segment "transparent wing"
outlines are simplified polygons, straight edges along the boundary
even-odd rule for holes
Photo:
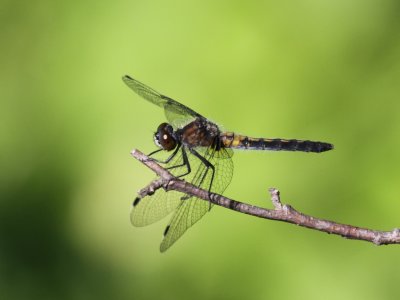
[[[177,208],[181,201],[182,194],[174,191],[171,191],[167,193],[162,189],[158,189],[153,195],[142,198],[133,208],[131,212],[131,222],[134,226],[139,227],[146,226],[158,221],[162,219],[173,211]]]
[[[153,195],[149,195],[136,201],[136,199],[131,212],[131,222],[134,226],[139,227],[145,226],[151,224],[160,220],[169,214],[178,207],[181,201],[182,193],[171,191],[167,193],[162,189],[158,189]],[[182,165],[183,162],[181,150],[169,163],[166,167],[171,166]],[[185,173],[186,169],[186,166],[175,168],[169,171],[175,176]]]
[[[185,125],[189,123],[196,118],[205,118],[188,107],[170,98],[159,93],[153,89],[134,79],[127,75],[126,75],[121,78],[126,84],[129,87],[136,93],[143,98],[152,103],[164,109],[165,114],[168,121],[173,127],[177,128],[181,128]]]
[[[186,231],[189,228],[200,219],[204,214],[210,210],[211,204],[207,201],[186,195],[182,199],[176,211],[173,215],[170,222],[165,231],[163,240],[160,246],[160,251],[164,252],[180,238]],[[211,188],[211,192],[222,194],[231,181],[233,173],[233,163],[231,158],[233,154],[232,150],[223,148],[219,151],[209,149],[200,152],[204,158],[214,165],[215,169],[215,173]],[[207,190],[209,189],[212,177],[212,170],[204,165],[198,158],[191,154],[191,164],[195,162],[199,166],[196,168],[192,168],[192,178],[191,183],[202,188]]]

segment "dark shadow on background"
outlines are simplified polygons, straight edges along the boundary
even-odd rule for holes
[[[48,166],[39,166],[27,180],[14,188],[7,189],[1,194],[0,211],[0,289],[2,299],[113,299],[118,293],[115,286],[116,278],[112,277],[112,272],[106,265],[85,256],[76,250],[67,235],[66,226],[66,214],[69,203],[71,182],[62,170],[57,170],[49,164]]]

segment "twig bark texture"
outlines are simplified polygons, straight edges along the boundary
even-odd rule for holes
[[[197,197],[206,201],[210,201],[214,204],[246,214],[266,219],[281,221],[294,224],[311,229],[341,236],[345,238],[371,242],[377,245],[394,244],[400,244],[400,229],[396,228],[390,231],[381,231],[358,227],[339,223],[310,216],[299,212],[289,205],[282,204],[280,198],[279,191],[273,187],[269,189],[271,199],[274,209],[268,209],[255,206],[233,200],[218,194],[210,193],[174,176],[155,162],[138,150],[133,150],[131,153],[133,157],[144,164],[160,177],[155,180],[139,192],[140,197],[153,194],[158,188],[163,188],[167,191],[174,190]]]

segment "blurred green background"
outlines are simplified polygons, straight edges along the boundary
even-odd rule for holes
[[[400,76],[400,5],[397,1],[124,1],[110,2],[88,1],[2,1],[0,5],[0,121],[1,170],[0,191],[0,292],[2,299],[320,299],[398,299],[400,246],[377,246],[359,241],[352,241],[283,223],[259,219],[216,207],[191,229],[164,255],[158,249],[167,219],[146,228],[134,228],[129,221],[131,203],[137,191],[153,178],[153,174],[129,155],[130,149],[137,148],[147,153],[154,150],[152,133],[165,118],[161,110],[141,99],[123,84],[120,76],[127,74],[180,101],[228,129],[254,136],[320,140],[333,143],[336,150],[321,154],[278,152],[237,152],[234,157],[235,175],[226,195],[237,200],[271,208],[267,187],[280,188],[283,201],[308,214],[350,224],[384,230],[400,226],[399,180]]]

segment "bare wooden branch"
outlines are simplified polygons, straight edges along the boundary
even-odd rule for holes
[[[139,192],[140,197],[153,194],[157,189],[162,188],[166,190],[174,190],[191,195],[220,206],[246,214],[267,219],[281,221],[294,224],[311,229],[341,236],[345,238],[371,242],[377,245],[394,244],[400,244],[400,229],[396,228],[390,231],[381,231],[364,228],[343,224],[306,215],[296,210],[289,205],[282,204],[280,199],[279,190],[270,187],[269,191],[274,209],[268,209],[255,206],[233,200],[218,194],[210,193],[174,176],[155,162],[138,150],[133,150],[131,153],[133,157],[140,161],[157,174],[160,178],[155,180]]]

